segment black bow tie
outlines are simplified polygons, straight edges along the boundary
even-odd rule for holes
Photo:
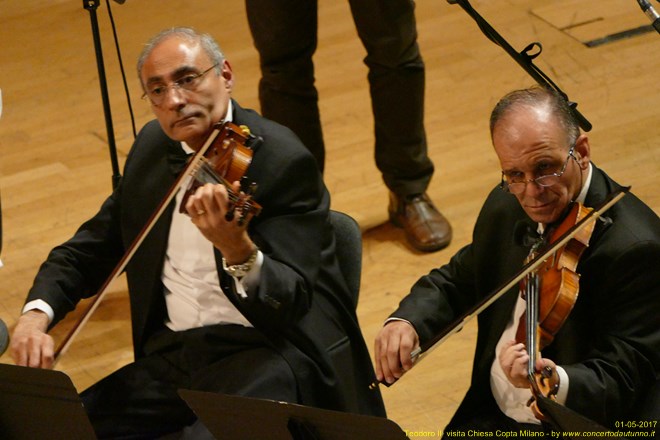
[[[178,175],[184,168],[189,159],[192,155],[192,153],[188,154],[179,146],[176,148],[171,148],[168,154],[168,162],[171,170],[174,174]]]

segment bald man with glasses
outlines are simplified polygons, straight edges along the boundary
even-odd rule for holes
[[[536,87],[512,92],[501,99],[491,114],[490,126],[492,142],[502,170],[502,182],[488,195],[474,227],[472,243],[464,247],[445,265],[420,278],[387,321],[375,341],[376,374],[380,381],[392,383],[413,366],[412,351],[428,342],[510,280],[520,271],[532,248],[544,242],[577,201],[587,207],[596,207],[621,186],[591,162],[591,144],[586,134],[581,133],[568,104],[562,97],[544,88]],[[577,264],[579,291],[574,307],[550,344],[542,350],[534,368],[537,372],[547,367],[559,377],[556,400],[570,409],[610,429],[621,427],[621,421],[634,419],[660,371],[660,272],[656,269],[660,258],[660,218],[646,205],[630,192],[605,213],[606,219],[596,223],[587,248]],[[478,315],[478,332],[470,388],[445,431],[445,436],[466,436],[500,432],[538,431],[537,435],[549,434],[527,403],[532,396],[528,376],[529,354],[524,344],[516,341],[516,333],[525,304],[516,285]]]

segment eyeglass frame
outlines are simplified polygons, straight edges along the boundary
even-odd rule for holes
[[[553,173],[540,176],[530,179],[525,179],[519,182],[513,182],[514,185],[523,184],[522,190],[515,192],[510,191],[511,183],[506,182],[506,176],[505,171],[501,171],[501,179],[500,188],[504,191],[513,194],[520,194],[524,192],[528,183],[533,183],[542,188],[548,188],[553,186],[558,183],[558,181],[545,185],[539,182],[539,179],[545,179],[552,177],[560,178],[565,172],[569,161],[571,157],[577,161],[577,159],[573,153],[575,149],[577,141],[575,141],[569,150],[567,157],[560,171]]]
[[[162,86],[163,90],[162,95],[158,96],[164,100],[156,103],[147,89],[140,98],[146,100],[148,99],[153,105],[158,106],[162,104],[170,89],[175,89],[181,91],[195,91],[199,84],[198,80],[203,77],[212,70],[218,67],[221,63],[216,63],[209,68],[199,73],[189,73],[174,81],[169,84]],[[192,88],[186,88],[184,85],[184,81],[189,81],[188,84],[192,84]]]

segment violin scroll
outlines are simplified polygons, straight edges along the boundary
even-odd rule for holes
[[[541,396],[555,400],[560,386],[560,378],[556,369],[546,365],[540,372],[536,372],[529,377],[530,385],[533,395],[529,400],[527,404],[531,409],[536,418],[543,421],[547,417],[539,410],[537,403],[538,397]]]

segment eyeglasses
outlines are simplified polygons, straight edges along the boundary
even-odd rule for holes
[[[567,157],[561,169],[557,172],[530,179],[522,179],[516,175],[513,176],[507,175],[505,171],[502,171],[501,183],[500,186],[503,190],[513,194],[520,194],[524,192],[528,183],[534,183],[543,188],[551,187],[559,182],[567,167],[567,164],[572,156],[577,161],[577,160],[573,154],[575,146],[575,143],[570,149]]]
[[[217,63],[200,73],[189,73],[174,81],[169,85],[155,85],[147,89],[145,93],[142,95],[142,99],[149,99],[151,103],[157,106],[163,103],[170,88],[180,90],[191,91],[195,91],[200,84],[204,75],[219,65],[218,63]]]

